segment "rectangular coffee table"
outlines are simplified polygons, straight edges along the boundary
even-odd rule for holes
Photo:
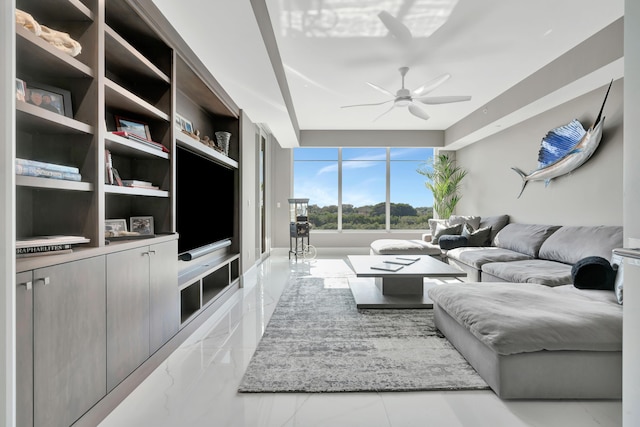
[[[465,277],[467,273],[429,256],[365,255],[349,255],[348,259],[351,267],[358,279],[348,281],[358,308],[433,308],[433,303],[426,294],[425,288],[437,285],[434,283],[425,283],[425,278],[432,278],[436,279]],[[390,262],[409,262],[400,258],[412,258],[418,260],[408,265],[394,264]],[[388,265],[401,268],[396,271],[386,271],[377,268]]]

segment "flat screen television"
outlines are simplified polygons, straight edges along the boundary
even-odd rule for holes
[[[176,230],[179,235],[178,244],[179,259],[188,260],[221,247],[230,245],[234,229],[235,194],[234,183],[234,170],[224,167],[205,157],[194,153],[182,147],[178,146],[176,153]]]

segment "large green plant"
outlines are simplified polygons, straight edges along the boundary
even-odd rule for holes
[[[440,154],[430,159],[416,171],[426,177],[425,186],[433,193],[434,203],[433,209],[439,218],[449,218],[454,211],[456,205],[461,198],[458,194],[461,182],[468,172],[455,165],[455,161],[446,154]]]

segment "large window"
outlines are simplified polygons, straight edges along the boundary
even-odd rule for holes
[[[315,230],[395,230],[424,229],[428,227],[428,219],[432,217],[433,197],[424,184],[424,177],[416,172],[433,154],[433,149],[429,148],[294,148],[294,198],[309,198],[309,219]]]

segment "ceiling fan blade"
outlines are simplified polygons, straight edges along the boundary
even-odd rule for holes
[[[463,102],[471,100],[471,96],[442,96],[438,97],[413,98],[413,99],[425,104],[429,105],[444,104],[450,103]]]
[[[449,79],[451,75],[447,73],[432,80],[418,88],[413,91],[413,95],[420,96],[425,95],[433,90]]]
[[[385,104],[389,102],[391,102],[394,100],[387,100],[387,101],[376,103],[365,104],[349,105],[339,107],[342,108],[359,107],[364,106],[375,106]]]
[[[426,112],[416,105],[411,103],[408,107],[408,108],[411,114],[415,116],[424,120],[428,120],[430,117]]]
[[[369,82],[366,82],[369,86],[383,93],[391,96],[395,98],[396,95],[393,93],[381,87]]]
[[[403,43],[410,43],[413,38],[411,32],[405,24],[404,24],[398,19],[394,17],[386,11],[383,11],[378,14],[379,18],[392,35],[398,40]]]
[[[395,102],[390,108],[380,115],[373,120],[374,122],[376,121],[383,116],[393,110],[396,106]]]

